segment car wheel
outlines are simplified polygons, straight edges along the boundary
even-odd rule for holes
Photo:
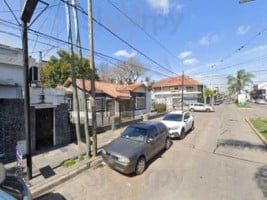
[[[182,129],[180,137],[180,139],[184,139],[185,137],[185,131],[186,130]]]
[[[210,112],[211,110],[210,109],[206,109],[206,112]]]
[[[194,109],[192,108],[189,109],[191,110],[189,111],[194,112]]]
[[[141,174],[145,171],[146,165],[146,161],[144,157],[140,157],[137,162],[135,170],[136,175],[140,175]]]
[[[169,149],[171,145],[171,141],[169,137],[168,137],[165,142],[165,150],[168,150]]]

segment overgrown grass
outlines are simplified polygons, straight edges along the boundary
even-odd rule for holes
[[[239,108],[250,108],[252,107],[247,104],[240,104],[236,103],[235,105]]]
[[[78,162],[83,161],[85,159],[83,154],[79,155],[78,157],[69,159],[65,161],[60,165],[63,167],[70,167],[74,165]]]
[[[259,119],[250,119],[250,120],[253,125],[263,137],[267,140],[267,119],[263,119],[257,118]]]
[[[65,161],[60,165],[63,167],[71,167],[72,166],[77,162],[73,159],[69,159]]]

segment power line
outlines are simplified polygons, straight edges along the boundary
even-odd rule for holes
[[[45,36],[46,38],[54,40],[65,44],[69,44],[69,42],[63,40],[40,32],[32,29],[29,29],[30,32],[38,36],[38,37],[42,37]],[[115,58],[100,52],[94,51],[97,56],[100,57],[104,58],[103,57],[111,59],[121,63],[125,65],[126,65],[125,61]],[[163,73],[156,71],[152,69],[147,68],[143,66],[139,66],[142,68],[146,70],[151,71],[160,75],[161,75],[168,77],[172,77]],[[20,38],[20,36],[16,34],[9,32],[0,30],[0,32],[10,35],[12,35],[18,38]],[[37,43],[40,43],[49,46],[51,46],[52,50],[53,48],[57,48],[60,46],[55,46],[48,43],[46,43],[39,41],[36,40]],[[0,18],[0,21],[4,21],[6,23],[10,23],[10,22],[7,21]],[[84,50],[89,51],[89,49],[84,47],[80,47]],[[17,24],[11,23],[11,24],[15,26],[19,26]],[[34,41],[35,40],[29,39],[30,40]],[[76,46],[75,44],[74,46]],[[112,64],[114,64],[113,62]]]
[[[135,47],[124,39],[118,35],[116,34],[109,28],[94,18],[93,17],[93,21],[105,30],[122,42],[140,54],[151,62],[165,70],[172,74],[174,74],[178,75],[178,74],[170,70],[166,67],[165,67],[144,53],[140,50]],[[88,16],[88,13],[85,11],[84,11],[82,7],[78,6],[78,8],[77,9],[83,14],[87,16]],[[73,5],[68,2],[64,0],[60,0],[60,1],[69,5],[72,7],[74,7]]]
[[[126,18],[133,24],[137,27],[148,37],[157,44],[163,49],[170,55],[179,61],[176,55],[173,54],[175,53],[173,53],[165,46],[158,40],[150,34],[145,30],[144,29],[143,27],[131,18],[131,17],[112,2],[110,1],[112,0],[107,0],[108,3],[112,6]]]
[[[221,63],[222,63],[226,60],[230,58],[235,54],[241,51],[242,50],[250,43],[258,37],[262,35],[267,29],[266,27],[264,28],[259,32],[255,35],[242,45],[238,48],[232,53],[226,56],[219,61]],[[213,65],[213,67],[216,67],[216,65]]]

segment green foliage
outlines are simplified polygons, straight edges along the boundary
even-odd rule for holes
[[[157,112],[162,113],[160,112],[165,112],[166,110],[166,105],[164,104],[155,104],[154,107]]]
[[[252,107],[247,104],[240,104],[236,103],[236,106],[239,108],[250,108]]]
[[[245,86],[246,86],[250,83],[252,83],[252,78],[256,77],[253,75],[255,74],[245,72],[245,70],[239,70],[236,75],[235,77],[230,75],[227,77],[228,83],[228,89],[231,95],[237,92],[240,94],[241,90],[243,90]]]
[[[59,84],[63,84],[71,75],[70,64],[70,59],[71,57],[69,53],[63,50],[59,50],[57,53],[59,57],[52,56],[45,66],[42,68],[40,73],[41,75],[41,80],[43,83],[44,87],[55,87]],[[76,76],[77,78],[81,78],[83,77],[86,79],[90,79],[91,70],[89,66],[89,60],[85,58],[81,58],[82,68],[79,68],[79,64],[80,60],[78,56],[75,53],[74,58],[74,64]],[[97,74],[96,76],[96,80],[100,79],[99,78]]]
[[[259,119],[252,119],[250,120],[253,125],[263,137],[267,140],[267,119],[263,119],[257,118]]]
[[[74,159],[70,159],[65,161],[60,165],[63,167],[69,167],[73,166],[76,162]]]
[[[210,97],[214,95],[214,91],[212,89],[206,88],[204,90],[204,95],[207,97],[211,96]]]
[[[78,160],[79,161],[80,161],[84,160],[84,156],[83,155],[79,155]]]

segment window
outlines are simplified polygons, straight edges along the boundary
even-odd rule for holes
[[[137,110],[144,109],[145,109],[146,106],[144,105],[146,104],[145,97],[136,97],[135,100],[135,107]]]
[[[104,111],[105,108],[104,103],[104,98],[99,98],[101,99],[96,99],[96,111]]]
[[[159,131],[161,134],[165,132],[166,130],[166,126],[163,124],[159,123],[158,126]]]
[[[188,111],[186,114],[185,112],[184,119],[189,119],[190,117],[190,113]]]

